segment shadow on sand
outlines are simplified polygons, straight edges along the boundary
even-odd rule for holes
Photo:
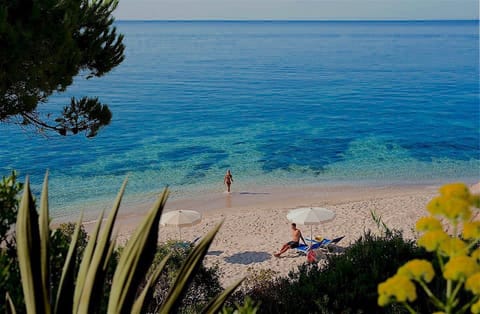
[[[265,252],[260,252],[246,251],[248,252],[237,253],[231,256],[227,257],[225,257],[225,261],[229,263],[236,264],[242,264],[247,265],[249,264],[263,262],[272,258],[272,254]]]

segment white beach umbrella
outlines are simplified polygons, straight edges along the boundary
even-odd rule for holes
[[[307,225],[311,225],[311,239],[313,239],[313,225],[316,225],[333,220],[335,217],[335,213],[331,210],[325,208],[315,207],[307,207],[303,208],[298,208],[290,211],[287,215],[288,220],[297,224]]]
[[[192,210],[177,210],[175,211],[167,212],[161,215],[160,224],[164,226],[175,226],[179,228],[180,238],[181,240],[181,227],[189,227],[198,224],[201,220],[202,216],[199,212]]]

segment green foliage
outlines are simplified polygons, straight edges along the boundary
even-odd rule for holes
[[[221,314],[256,314],[259,310],[259,303],[257,303],[250,298],[251,297],[246,297],[244,302],[243,305],[238,303],[236,303],[234,307],[232,307],[224,306],[221,312]]]
[[[15,171],[12,171],[11,175],[7,177],[4,176],[0,182],[0,312],[3,313],[7,312],[7,303],[5,299],[7,292],[11,292],[9,297],[19,302],[23,302],[23,296],[21,296],[21,287],[18,283],[20,282],[20,276],[17,259],[16,258],[15,243],[14,226],[18,210],[19,201],[18,196],[24,185],[17,181],[17,175]]]
[[[387,235],[391,235],[393,231],[386,225],[381,216],[378,215],[374,210],[370,210],[370,212],[372,219],[375,223],[376,224],[378,229],[379,229]]]
[[[246,291],[250,291],[251,294],[255,294],[255,290],[263,291],[269,288],[269,283],[273,280],[278,276],[278,272],[271,269],[255,269],[250,266],[247,270],[248,274],[243,284],[242,285],[242,289]]]
[[[123,35],[117,34],[112,13],[118,4],[118,0],[100,0],[96,1],[84,0],[0,0],[0,65],[0,121],[10,121],[15,117],[17,122],[26,125],[32,125],[42,130],[52,130],[62,135],[85,132],[87,136],[95,136],[100,128],[110,123],[111,111],[96,98],[83,97],[79,99],[72,98],[70,103],[65,106],[62,113],[56,117],[37,109],[38,105],[46,102],[52,93],[65,91],[73,82],[74,77],[80,74],[88,78],[102,76],[120,64],[124,58]]]
[[[14,249],[12,250],[8,250],[3,247],[0,251],[0,313],[7,313],[7,305],[5,297],[8,292],[12,301],[13,299],[14,304],[23,304],[23,297],[22,288],[20,284],[20,272]],[[19,310],[18,313],[23,313],[24,311]]]
[[[404,240],[401,233],[392,231],[384,236],[375,236],[370,233],[366,233],[342,255],[331,257],[328,265],[319,278],[328,289],[326,293],[322,293],[324,297],[319,304],[321,309],[346,310],[351,313],[361,312],[366,313],[372,313],[380,311],[376,303],[376,283],[381,282],[385,276],[395,273],[395,268],[410,258],[416,258],[425,255],[424,251],[416,247],[413,241]]]
[[[409,259],[423,256],[427,253],[416,247],[413,241],[404,240],[399,232],[392,231],[389,235],[377,236],[367,232],[341,254],[327,255],[328,263],[323,267],[307,264],[301,265],[297,271],[293,271],[286,277],[260,282],[244,291],[236,294],[234,300],[241,300],[247,295],[256,301],[260,301],[260,312],[267,313],[404,313],[403,309],[396,307],[392,307],[385,310],[378,307],[376,302],[377,296],[377,284],[396,272],[397,267]]]
[[[153,263],[153,269],[168,256],[168,260],[153,289],[153,297],[146,307],[148,313],[156,313],[160,308],[176,278],[181,267],[188,255],[193,249],[193,244],[189,243],[174,241],[169,241],[158,246]],[[210,267],[206,267],[201,264],[187,291],[186,295],[182,300],[179,310],[180,313],[198,312],[207,305],[210,299],[222,291],[218,266]]]
[[[12,171],[11,175],[7,177],[3,176],[0,182],[0,247],[12,247],[14,240],[12,232],[14,223],[15,223],[19,204],[18,196],[23,187],[23,184],[17,181],[17,175],[15,171]]]
[[[5,296],[8,290],[8,292],[13,304],[17,304],[17,313],[25,313],[26,309],[22,306],[24,302],[22,290],[19,266],[16,251],[15,243],[12,241],[11,245],[2,247],[0,251],[0,296]],[[73,223],[64,223],[52,232],[48,232],[50,245],[48,249],[50,253],[48,265],[49,265],[49,281],[55,296],[58,286],[62,270],[76,225]],[[2,221],[6,221],[4,215],[11,215],[15,211],[15,219],[18,205],[18,201],[15,196],[19,193],[24,185],[16,181],[16,174],[14,171],[11,177],[4,178],[0,186],[4,196],[2,204],[5,204],[1,212]],[[82,224],[80,227],[77,247],[76,266],[75,271],[78,271],[78,263],[88,240],[88,236]],[[111,283],[115,266],[118,259],[118,253],[114,252],[114,256],[109,263],[106,280]],[[10,220],[9,238],[14,239],[15,235],[13,228],[14,220]],[[104,291],[103,301],[99,307],[106,309],[106,305],[105,301],[108,297],[108,291]],[[0,312],[6,312],[5,303],[0,302]]]
[[[159,222],[168,194],[167,190],[161,195],[140,225],[120,253],[114,249],[115,241],[112,232],[126,184],[126,180],[117,196],[113,209],[104,223],[102,212],[96,226],[88,238],[81,228],[81,220],[75,225],[65,225],[51,236],[48,224],[48,193],[46,176],[40,202],[40,215],[37,214],[27,178],[22,199],[19,208],[16,226],[17,242],[17,256],[21,279],[14,283],[23,288],[23,302],[11,302],[23,311],[19,304],[25,304],[27,313],[64,313],[68,312],[93,313],[144,313],[153,300],[153,291],[160,275],[165,268],[170,254],[154,262],[157,245]],[[242,281],[237,283],[212,299],[210,295],[219,293],[218,274],[206,272],[207,277],[198,276],[202,288],[212,284],[212,279],[216,280],[216,288],[206,291],[195,291],[195,297],[188,296],[188,289],[197,274],[201,274],[201,263],[221,224],[206,235],[198,244],[187,253],[176,274],[158,312],[163,313],[179,312],[185,303],[196,312],[198,304],[191,304],[197,301],[205,303],[210,300],[202,309],[202,313],[217,313],[221,308],[225,300]],[[7,267],[11,266],[9,259],[0,254],[0,263],[5,263]],[[65,241],[71,239],[67,250]],[[60,275],[60,264],[64,264]]]
[[[51,232],[50,239],[50,280],[52,287],[52,295],[57,295],[58,288],[63,269],[71,242],[76,226],[74,223],[65,223],[58,226],[58,228]],[[77,243],[77,250],[78,254],[76,254],[74,264],[75,268],[74,273],[78,272],[78,266],[88,241],[88,236],[82,224],[79,230],[79,233]]]
[[[65,223],[60,225],[54,231],[50,233],[50,283],[52,287],[53,295],[56,295],[67,254],[76,225],[73,223]],[[8,292],[13,301],[12,302],[17,305],[17,313],[25,313],[25,308],[21,307],[24,302],[22,288],[18,283],[20,282],[20,272],[16,255],[15,248],[9,250],[4,249],[0,250],[0,296],[4,296]],[[78,272],[78,266],[82,255],[88,241],[88,236],[82,224],[79,230],[79,234],[77,247],[78,253],[75,260],[75,268],[74,273]],[[118,252],[114,251],[107,270],[106,282],[111,284],[114,270],[118,261]],[[106,312],[106,303],[108,299],[108,291],[106,288],[103,293],[103,297],[99,306],[101,312]],[[0,301],[0,313],[6,312],[5,304]]]

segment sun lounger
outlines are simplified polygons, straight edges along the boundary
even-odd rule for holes
[[[302,254],[306,254],[309,250],[314,249],[326,249],[329,253],[329,247],[337,244],[345,237],[343,236],[331,240],[329,239],[323,239],[319,241],[313,239],[305,238],[306,242],[310,242],[312,244],[310,245],[300,245],[300,246],[296,248],[297,252],[298,252]]]
[[[309,250],[313,250],[321,248],[324,245],[331,240],[325,239],[324,238],[321,242],[317,241],[308,239],[305,239],[306,241],[312,243],[309,245],[302,244],[298,246],[300,247],[295,248],[298,253],[303,254],[307,254]]]

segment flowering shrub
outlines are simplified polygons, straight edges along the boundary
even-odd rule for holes
[[[418,245],[435,254],[438,261],[439,268],[436,273],[432,261],[420,259],[411,260],[398,269],[395,275],[378,285],[378,304],[382,307],[392,303],[399,303],[404,305],[410,313],[416,313],[411,305],[417,298],[417,288],[420,287],[439,311],[435,313],[464,313],[469,310],[475,314],[480,314],[480,220],[475,220],[478,210],[474,214],[471,209],[480,207],[480,196],[471,194],[467,186],[461,183],[454,183],[443,186],[440,190],[440,196],[436,197],[426,206],[430,215],[419,219],[416,224],[416,230],[423,233],[418,240]],[[440,276],[445,281],[445,296],[435,296],[428,285],[435,276]],[[461,303],[457,295],[463,289],[469,292],[469,301]]]

